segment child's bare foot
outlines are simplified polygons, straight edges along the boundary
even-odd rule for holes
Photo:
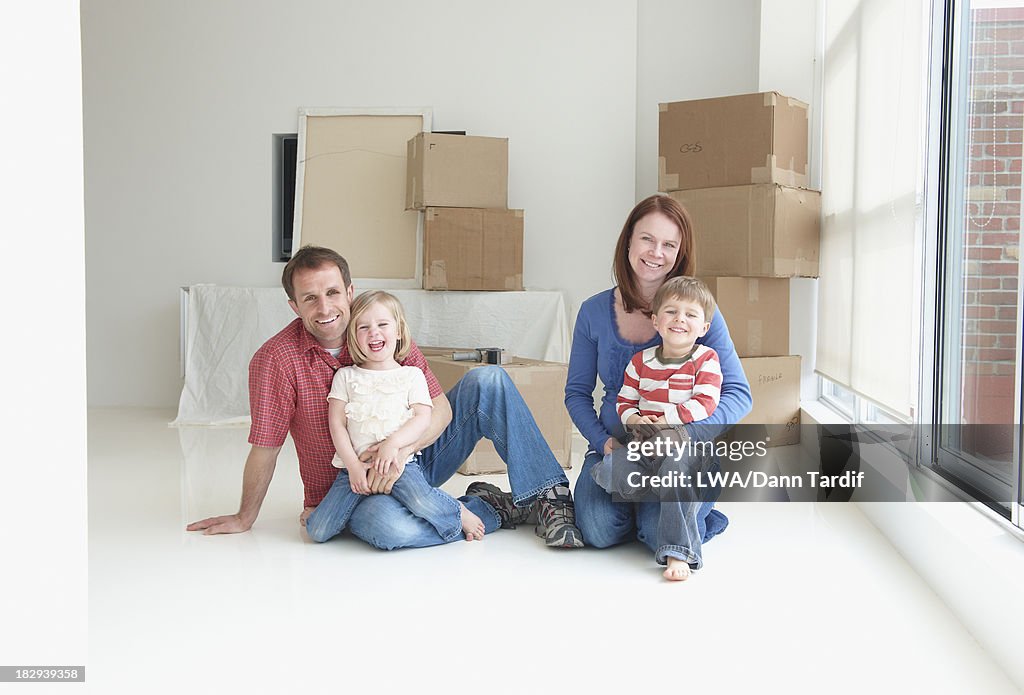
[[[667,567],[663,574],[666,579],[672,581],[684,581],[688,579],[690,575],[690,569],[689,565],[686,561],[668,556],[667,561]]]
[[[461,520],[461,524],[467,541],[482,540],[485,534],[485,527],[483,521],[476,515],[467,509],[464,504],[460,503]]]

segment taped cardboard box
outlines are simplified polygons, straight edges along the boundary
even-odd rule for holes
[[[572,467],[570,458],[572,427],[564,403],[564,391],[567,375],[567,364],[513,357],[500,367],[506,371],[527,404],[544,438],[559,464],[566,469]],[[450,358],[453,351],[465,350],[465,348],[447,348],[421,347],[431,369],[445,390],[449,390],[470,370],[484,366],[478,362],[455,361]],[[504,473],[507,469],[491,442],[482,439],[458,472],[465,474]]]
[[[753,94],[659,104],[659,190],[665,191],[765,183],[774,183],[805,188],[808,184],[808,105],[775,92]]]
[[[820,192],[771,184],[755,185],[687,190],[668,193],[689,211],[694,227],[697,273],[701,276],[799,277],[817,277],[819,272]]]
[[[800,355],[778,357],[741,358],[742,367],[750,385],[753,402],[752,411],[738,424],[765,426],[768,447],[798,444],[800,440]],[[750,428],[741,429],[743,437],[750,438]]]
[[[522,210],[510,210],[430,207],[425,211],[424,222],[423,251],[423,288],[430,290],[522,290],[524,217]]]
[[[785,278],[717,277],[703,277],[716,301],[717,307],[726,321],[739,357],[785,356],[789,354],[790,302],[790,280]]]
[[[420,133],[407,142],[406,209],[423,209],[430,207],[507,208],[508,168],[508,138],[499,138],[431,133]]]

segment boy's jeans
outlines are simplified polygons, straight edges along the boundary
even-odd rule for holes
[[[728,519],[713,507],[716,493],[694,501],[677,500],[631,502],[618,500],[595,481],[592,471],[602,463],[602,455],[589,450],[574,491],[577,523],[587,544],[596,547],[610,547],[636,538],[652,549],[659,564],[667,564],[667,557],[682,559],[696,569],[702,565],[701,545],[723,531],[728,524]],[[663,461],[658,470],[661,475],[672,470],[682,473],[690,472],[693,462],[677,459]],[[718,470],[717,462],[713,462],[709,470]]]

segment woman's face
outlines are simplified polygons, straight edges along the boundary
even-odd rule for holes
[[[656,211],[646,215],[639,220],[634,227],[628,248],[628,262],[637,280],[641,285],[660,286],[675,264],[681,243],[681,231],[675,223],[663,213]]]

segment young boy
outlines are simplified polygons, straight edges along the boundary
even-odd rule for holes
[[[593,469],[592,474],[601,487],[630,501],[639,499],[645,492],[648,499],[657,491],[639,483],[641,475],[664,476],[673,471],[689,476],[692,484],[696,465],[702,463],[701,457],[686,453],[676,456],[640,456],[639,443],[652,439],[667,452],[669,443],[675,444],[675,451],[690,441],[682,425],[708,418],[719,403],[722,377],[717,355],[713,349],[695,343],[708,332],[715,309],[714,299],[704,282],[690,277],[678,277],[666,281],[657,292],[652,303],[652,321],[662,340],[662,344],[635,354],[627,366],[617,401],[619,418],[635,438],[628,446],[615,450]],[[670,580],[681,581],[689,578],[690,570],[701,567],[701,540],[696,518],[701,502],[691,493],[661,501],[656,556],[658,564],[668,564],[663,576]]]

